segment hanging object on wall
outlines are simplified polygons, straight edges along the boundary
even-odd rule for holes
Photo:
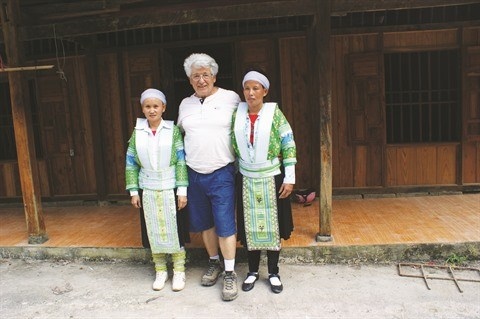
[[[50,69],[54,68],[54,65],[49,65],[31,66],[11,67],[7,66],[3,61],[3,60],[0,54],[0,72],[4,72],[23,71],[32,71]]]

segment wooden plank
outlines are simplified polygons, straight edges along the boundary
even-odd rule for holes
[[[407,1],[403,0],[376,1],[366,0],[334,0],[332,3],[332,14],[341,15],[350,12],[378,11],[381,10],[394,10],[407,9],[431,7],[468,4],[477,3],[479,1],[471,0],[460,0],[456,1],[448,0],[417,0],[413,1],[411,0]]]
[[[437,170],[437,184],[455,184],[456,180],[456,157],[457,145],[446,145],[442,146],[437,146],[437,160],[436,164]]]
[[[463,30],[462,37],[462,41],[464,46],[476,46],[480,45],[480,27],[465,27],[461,30]]]
[[[104,161],[103,166],[105,173],[106,184],[107,195],[125,194],[125,156],[128,138],[123,127],[118,123],[124,123],[123,112],[122,99],[120,99],[121,93],[119,78],[119,63],[117,54],[104,53],[97,56],[98,70],[98,93],[100,98],[99,103],[99,115],[101,134],[104,138],[103,150],[104,156]]]
[[[24,207],[29,238],[29,243],[34,244],[39,244],[48,240],[43,215],[38,173],[36,162],[32,128],[30,115],[26,104],[28,100],[28,93],[26,80],[21,72],[9,72],[9,79],[10,95],[12,103],[12,112],[17,150],[18,161],[22,191]],[[18,1],[12,0],[1,0],[0,19],[2,23],[2,28],[5,44],[5,49],[8,63],[12,65],[23,65],[24,58],[17,27],[20,23],[19,15],[20,11]]]
[[[385,33],[383,42],[385,51],[393,51],[391,50],[399,51],[402,49],[410,49],[423,50],[431,48],[439,49],[440,48],[456,48],[458,45],[458,34],[457,29],[451,29],[447,30],[433,30],[423,31],[399,32]]]
[[[457,144],[437,144],[439,145],[421,146],[423,145],[395,146],[390,145],[386,149],[386,165],[387,169],[386,186],[390,187],[394,186],[411,185],[438,185],[455,184],[456,176],[456,168]],[[471,162],[471,158],[466,160],[464,156],[464,162],[467,163]],[[467,171],[472,172],[472,168],[467,165]]]
[[[396,158],[397,165],[396,170],[397,170],[396,174],[397,178],[397,185],[416,185],[416,151],[414,147],[399,147],[397,150],[397,160]]]
[[[474,183],[480,183],[480,142],[476,142],[476,170],[475,179]]]
[[[480,146],[479,148],[480,143],[476,142],[464,142],[462,148],[462,164],[463,184],[480,183],[479,173],[480,169]]]
[[[308,68],[307,63],[307,54],[306,41],[305,37],[290,38],[280,39],[279,44],[279,50],[280,54],[279,59],[281,82],[280,90],[281,94],[281,106],[282,110],[292,127],[294,134],[297,150],[296,181],[295,188],[315,188],[317,175],[313,173],[314,166],[318,160],[319,156],[317,149],[310,146],[315,145],[315,136],[318,129],[314,119],[305,107],[308,103],[308,91],[307,80],[305,77]]]
[[[355,153],[354,160],[355,158],[354,167],[354,187],[363,187],[367,186],[367,176],[368,168],[367,170],[368,162],[367,164],[368,158],[368,154],[367,156],[368,148],[363,145],[357,145],[354,149],[354,155]]]
[[[398,185],[397,182],[397,147],[386,146],[386,176],[385,180],[386,182],[386,186],[389,187]]]
[[[0,197],[10,197],[21,196],[21,194],[17,193],[17,189],[16,185],[18,180],[17,176],[18,174],[18,169],[14,169],[19,165],[15,162],[0,163],[0,183],[5,186],[0,191]]]
[[[332,30],[332,36],[353,35],[362,35],[381,34],[401,32],[407,32],[428,31],[437,30],[454,29],[458,29],[476,27],[480,26],[480,21],[474,20],[468,21],[453,22],[439,23],[434,23],[399,25],[380,26],[368,27],[337,28]]]
[[[383,186],[383,181],[384,169],[383,165],[384,161],[384,153],[383,155],[384,150],[383,145],[379,143],[371,143],[368,145],[367,162],[367,176],[366,180],[367,186],[372,187],[378,187]]]
[[[101,100],[97,97],[100,95],[99,84],[102,80],[98,74],[98,61],[96,57],[97,53],[95,50],[88,50],[86,54],[86,58],[85,62],[86,66],[85,70],[87,79],[89,79],[87,83],[87,89],[85,95],[88,95],[89,105],[89,109],[91,116],[89,120],[91,124],[91,131],[90,133],[92,137],[89,147],[93,157],[94,173],[96,177],[96,182],[95,189],[98,200],[105,200],[107,193],[106,187],[107,179],[103,163],[106,155],[104,152],[102,139],[93,137],[102,136],[101,129],[102,131],[100,116],[100,106]]]
[[[332,62],[334,65],[334,70],[340,70],[332,73],[332,87],[334,90],[332,93],[332,122],[335,126],[335,134],[333,134],[332,139],[334,141],[333,148],[334,152],[332,157],[333,161],[332,165],[333,183],[333,187],[353,187],[354,183],[354,149],[350,142],[350,127],[348,121],[350,114],[347,105],[347,88],[346,83],[352,79],[343,70],[347,70],[346,63],[346,56],[350,50],[350,42],[348,37],[336,37],[331,40],[335,44],[331,51]],[[336,160],[335,156],[335,149],[338,148],[338,156]]]
[[[463,71],[463,94],[464,98],[463,109],[463,120],[464,124],[463,129],[463,136],[466,141],[480,141],[480,46],[470,46],[463,49],[463,55],[465,63]]]
[[[48,161],[49,171],[55,173],[51,175],[52,189],[54,195],[71,195],[73,192],[71,181],[72,180],[70,172],[71,163],[69,158],[59,152],[58,154],[50,156]]]
[[[432,185],[436,184],[436,166],[431,164],[436,162],[437,154],[437,150],[435,146],[424,146],[426,147],[419,146],[417,149],[416,159],[418,167],[417,174],[417,185]]]
[[[38,160],[37,165],[38,163],[38,167],[40,184],[41,193],[43,197],[48,197],[52,196],[52,192],[51,191],[47,165],[47,162],[44,160]]]

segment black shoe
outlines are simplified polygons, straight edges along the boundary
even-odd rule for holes
[[[280,285],[273,285],[271,279],[275,277],[280,281],[280,276],[277,274],[271,274],[270,273],[269,278],[270,285],[272,292],[277,293],[277,294],[282,292],[283,290],[283,286],[280,282]]]
[[[254,272],[249,272],[245,280],[242,285],[242,290],[246,292],[252,290],[254,287],[255,283],[258,279],[259,277],[258,273]],[[250,276],[255,277],[255,280],[252,282],[251,283],[247,283],[245,282]]]

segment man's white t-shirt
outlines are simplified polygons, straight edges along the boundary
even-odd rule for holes
[[[185,133],[184,142],[186,157],[186,162],[189,167],[199,173],[208,174],[233,162],[235,158],[231,142],[232,129],[231,131],[232,116],[240,101],[239,95],[233,91],[218,88],[217,92],[205,98],[202,105],[199,98],[194,95],[183,99],[179,107],[179,114],[177,124],[181,131]]]

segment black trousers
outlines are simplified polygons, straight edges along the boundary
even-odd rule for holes
[[[279,259],[280,251],[275,251],[267,250],[267,262],[268,270],[269,274],[278,274],[279,270],[278,263]],[[248,262],[249,268],[249,272],[259,272],[259,267],[261,254],[261,250],[253,250],[251,251],[247,251]]]

